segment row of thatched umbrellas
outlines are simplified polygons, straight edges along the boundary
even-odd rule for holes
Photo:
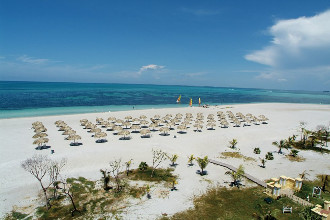
[[[76,134],[76,131],[74,130],[63,121],[61,120],[59,120],[55,122],[56,127],[60,128],[57,130],[59,131],[63,131],[62,135],[66,135],[67,137],[66,136],[65,140],[73,140],[73,143],[69,144],[72,145],[77,145],[81,144],[76,142],[76,141],[81,139],[81,136]]]
[[[43,144],[45,144],[49,142],[49,139],[47,138],[48,134],[47,133],[46,134],[47,130],[43,124],[42,122],[38,121],[32,123],[32,127],[34,130],[35,134],[33,136],[34,139],[33,144],[38,145],[37,149],[41,149]]]
[[[259,118],[249,113],[245,115],[240,112],[236,113],[236,115],[235,115],[230,111],[228,111],[226,112],[229,118],[234,124],[235,127],[239,127],[243,121],[245,127],[246,126],[250,126],[251,124],[252,123],[256,125],[258,125],[261,123],[259,122],[266,123],[269,119],[264,116],[265,115],[260,115]],[[222,115],[219,111],[220,114],[219,114],[223,121],[223,112]]]

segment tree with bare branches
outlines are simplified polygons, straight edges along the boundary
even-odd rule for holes
[[[121,182],[120,175],[119,175],[121,172],[122,168],[121,159],[117,160],[115,160],[111,162],[110,163],[110,171],[112,174],[115,181],[116,187],[116,192],[120,192],[121,190]]]
[[[167,154],[160,149],[156,150],[152,149],[153,158],[152,162],[153,166],[152,164],[152,170],[151,177],[153,177],[154,173],[154,172],[160,164],[164,161],[168,159],[168,158]]]
[[[66,163],[66,159],[62,159],[61,161],[55,161],[48,158],[47,156],[38,154],[40,155],[35,155],[30,158],[27,159],[21,163],[22,168],[34,176],[39,182],[44,194],[47,209],[51,209],[51,204],[50,204],[47,192],[50,186],[54,185],[58,179],[60,175],[60,173],[62,169],[65,165]],[[43,179],[45,179],[44,176],[49,176],[48,181]]]

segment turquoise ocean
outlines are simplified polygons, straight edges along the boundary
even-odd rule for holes
[[[302,91],[280,90],[215,87],[208,87],[161,85],[119,84],[85,83],[25,82],[18,82],[0,81],[0,118],[9,118],[39,116],[83,113],[117,111],[139,109],[184,107],[189,105],[188,104],[191,97],[193,101],[193,105],[198,105],[198,98],[201,98],[202,104],[219,105],[250,103],[301,103],[330,104],[330,93],[327,91]],[[176,99],[182,94],[181,104],[176,104]]]

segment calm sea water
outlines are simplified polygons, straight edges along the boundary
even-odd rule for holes
[[[199,97],[201,98],[203,104],[218,104],[259,103],[271,102],[294,103],[305,103],[330,104],[330,92],[324,92],[291,91],[281,90],[252,89],[232,88],[208,87],[178,86],[152,85],[118,84],[67,83],[24,82],[14,82],[0,81],[0,118],[24,117],[33,116],[68,114],[96,112],[115,111],[135,109],[174,107],[188,106],[191,97],[195,106]],[[176,100],[181,93],[182,99],[180,105],[176,104]]]

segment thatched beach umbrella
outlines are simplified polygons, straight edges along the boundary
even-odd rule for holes
[[[147,117],[148,116],[142,115],[139,117],[141,120],[145,120]]]
[[[158,125],[157,123],[151,123],[149,126],[149,128],[152,128],[152,131],[155,131],[155,128],[159,126]]]
[[[163,132],[163,135],[169,134],[167,133],[171,130],[167,127],[162,127],[158,130],[161,132]]]
[[[117,119],[115,122],[116,125],[122,125],[124,121],[120,119]]]
[[[47,129],[46,128],[42,126],[43,127],[37,127],[34,131],[35,133],[46,132],[47,132]]]
[[[123,123],[123,127],[124,125],[127,130],[129,126],[130,127],[131,127],[131,123],[127,121]]]
[[[47,137],[48,135],[46,133],[40,132],[41,133],[37,133],[32,137],[36,139],[37,138]]]
[[[69,135],[76,134],[76,131],[74,130],[67,130],[63,132],[62,135]]]
[[[33,143],[33,144],[38,145],[38,149],[41,149],[41,145],[49,142],[49,139],[47,138],[38,138],[40,139],[36,139]]]
[[[151,133],[149,129],[143,129],[140,131],[141,137],[150,137],[150,135],[147,135]]]
[[[93,128],[89,131],[92,133],[98,133],[102,131],[100,128]]]
[[[130,133],[128,130],[123,130],[121,131],[117,134],[123,136],[124,141],[126,138]]]
[[[215,123],[209,123],[205,126],[209,129],[212,129],[213,130],[216,125]]]
[[[112,116],[108,118],[108,122],[109,121],[114,123],[116,120],[116,118]]]
[[[135,130],[140,129],[140,126],[138,125],[132,125],[131,128],[132,129],[136,132],[138,132]]]
[[[215,123],[216,122],[213,118],[206,121],[209,123]]]
[[[140,123],[140,119],[138,118],[134,118],[132,119],[133,125],[139,125]]]
[[[149,123],[148,121],[144,120],[143,120],[139,123],[143,126],[141,127],[147,127]]]
[[[103,118],[96,118],[96,124],[102,124],[100,123],[104,121],[104,119]]]
[[[81,138],[81,136],[74,134],[70,135],[67,137],[67,140],[73,140],[74,142],[75,144],[76,142],[76,140],[80,140]]]
[[[94,138],[102,138],[107,136],[108,135],[104,132],[97,132],[99,133],[95,133]]]
[[[196,131],[202,132],[201,131],[201,130],[203,127],[203,125],[201,124],[194,124],[194,127],[196,127]]]
[[[95,126],[94,124],[90,122],[85,125],[85,129],[91,129],[96,128],[96,124]]]
[[[160,119],[160,115],[155,115],[153,118],[157,120],[159,120]]]
[[[186,125],[182,124],[182,125],[177,126],[177,129],[182,132],[179,133],[181,133],[187,130],[187,129]]]
[[[132,120],[132,116],[126,116],[125,119],[128,123],[129,122]]]

